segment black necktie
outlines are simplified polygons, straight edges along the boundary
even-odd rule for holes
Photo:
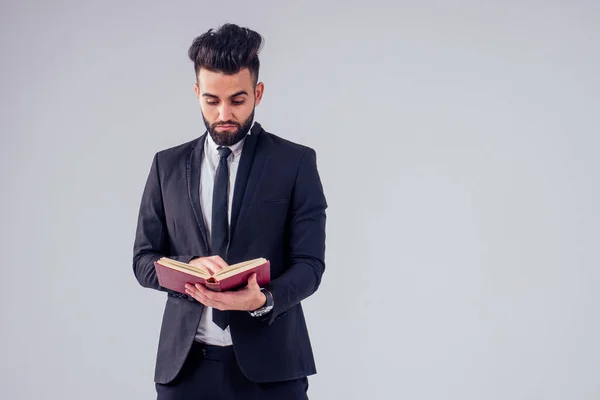
[[[229,178],[228,157],[232,152],[230,148],[220,146],[218,149],[220,156],[219,164],[217,168],[214,182],[212,212],[211,245],[213,255],[218,255],[224,258],[226,254],[229,234],[228,211],[228,196]],[[228,325],[228,313],[213,308],[213,322],[224,330]]]

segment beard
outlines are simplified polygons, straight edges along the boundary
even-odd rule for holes
[[[249,117],[241,124],[231,121],[222,121],[211,124],[202,116],[206,127],[213,141],[219,146],[231,146],[241,141],[247,134],[253,122],[254,114],[254,108]],[[220,125],[233,125],[237,127],[237,129],[233,131],[227,131],[219,132],[215,129]]]

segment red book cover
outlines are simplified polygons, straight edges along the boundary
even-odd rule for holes
[[[162,258],[154,263],[159,283],[163,287],[186,295],[185,286],[186,283],[193,284],[199,283],[211,290],[216,291],[226,291],[235,290],[246,286],[249,278],[253,273],[257,273],[257,282],[260,287],[264,287],[270,283],[270,261],[263,259],[258,259],[233,265],[229,267],[238,267],[236,271],[231,275],[223,278],[219,277],[219,273],[223,274],[223,270],[217,272],[216,276],[201,277],[190,271],[186,273],[185,269],[190,266],[182,263],[171,263],[172,260]]]

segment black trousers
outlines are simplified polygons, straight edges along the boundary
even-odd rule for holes
[[[226,347],[214,346],[194,342],[190,353],[177,377],[171,382],[167,384],[156,384],[157,400],[271,400],[307,400],[308,381],[306,377],[290,381],[267,383],[256,383],[247,379],[239,367],[231,346]]]

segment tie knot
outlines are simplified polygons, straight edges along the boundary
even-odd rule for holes
[[[217,150],[218,150],[219,154],[221,159],[227,159],[228,157],[232,152],[230,148],[229,147],[219,146]]]

